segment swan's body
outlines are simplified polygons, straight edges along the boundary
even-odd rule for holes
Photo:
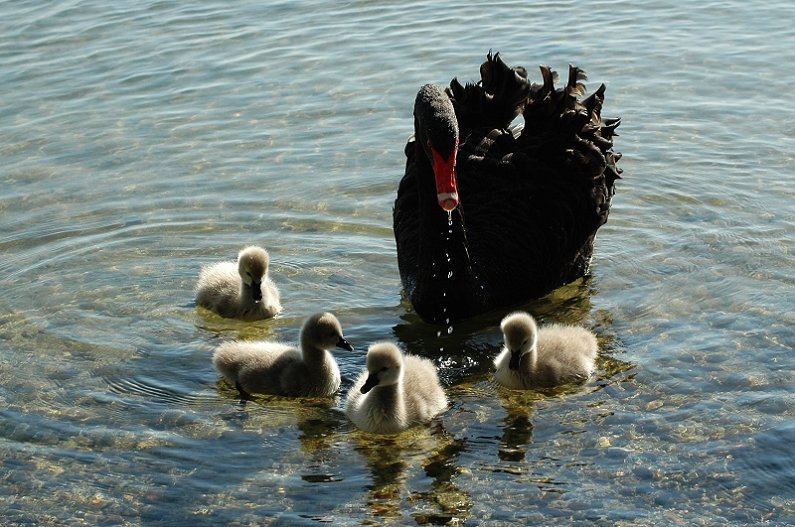
[[[395,201],[393,222],[401,281],[416,312],[426,321],[446,323],[541,296],[588,273],[596,230],[606,222],[619,171],[615,165],[620,156],[612,151],[612,137],[619,120],[601,120],[604,85],[582,102],[584,72],[571,66],[567,87],[555,90],[553,71],[542,66],[543,85],[529,84],[524,68],[508,68],[497,55],[490,55],[481,67],[482,82],[464,87],[454,79],[447,90],[431,85],[422,86],[414,103],[415,133],[406,146],[407,165]],[[525,126],[516,135],[507,127],[519,113],[524,116]]]
[[[345,410],[346,414],[357,427],[368,432],[389,434],[402,431],[414,425],[428,422],[447,407],[447,398],[439,381],[436,368],[432,362],[427,359],[411,355],[403,355],[394,344],[383,342],[372,345],[368,351],[366,361],[366,370],[362,373],[348,393]]]
[[[196,301],[198,305],[213,311],[223,317],[250,321],[273,317],[282,310],[279,291],[268,275],[269,256],[266,250],[255,246],[251,246],[242,250],[239,254],[237,262],[222,262],[202,268],[196,288]]]
[[[339,368],[329,349],[337,347],[352,351],[353,349],[343,336],[340,322],[331,313],[318,313],[308,318],[303,324],[300,335],[300,350],[284,343],[263,341],[259,342],[231,341],[221,344],[212,356],[215,368],[239,389],[242,395],[257,393],[291,396],[327,396],[337,392],[341,379]]]
[[[505,317],[501,323],[505,343],[501,352],[495,360],[496,369],[495,380],[501,385],[515,389],[525,389],[542,386],[551,386],[566,382],[582,381],[588,378],[594,370],[598,349],[598,344],[595,334],[582,327],[558,324],[547,325],[539,329],[533,317],[523,312],[516,312]]]

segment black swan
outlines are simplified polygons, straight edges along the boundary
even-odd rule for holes
[[[463,86],[454,78],[447,89],[428,84],[420,89],[414,105],[415,132],[405,147],[407,162],[394,205],[393,223],[401,282],[417,314],[428,322],[446,324],[501,307],[517,305],[539,297],[588,273],[597,229],[607,221],[616,179],[622,171],[615,166],[621,155],[612,150],[612,137],[621,120],[600,118],[605,85],[583,100],[585,73],[570,65],[568,82],[564,88],[555,89],[556,72],[541,65],[543,84],[529,83],[524,67],[507,67],[498,54],[489,53],[480,68],[481,82]],[[508,128],[518,115],[522,113],[525,125]]]

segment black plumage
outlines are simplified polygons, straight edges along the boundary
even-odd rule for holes
[[[583,100],[585,72],[570,65],[568,84],[555,89],[556,74],[549,67],[541,66],[542,84],[529,83],[525,68],[507,66],[497,54],[489,54],[480,69],[481,82],[463,85],[454,78],[447,90],[430,85],[422,86],[414,104],[415,133],[406,146],[406,172],[399,185],[393,216],[399,268],[403,286],[417,313],[425,320],[437,323],[449,323],[500,307],[516,305],[541,296],[588,273],[596,232],[607,220],[619,170],[615,165],[621,155],[613,151],[612,141],[619,119],[601,119],[605,85]],[[450,170],[456,179],[448,185],[437,172]],[[524,127],[508,128],[519,113],[524,117]]]

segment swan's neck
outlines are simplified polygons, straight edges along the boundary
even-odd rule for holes
[[[383,409],[385,417],[400,420],[402,421],[405,417],[406,411],[406,406],[402,382],[398,382],[390,385],[375,386],[371,391],[371,396],[375,407]]]
[[[331,353],[324,349],[310,344],[302,339],[301,346],[303,361],[308,365],[318,365],[322,366],[325,362],[331,358]]]
[[[466,233],[465,214],[466,204],[464,195],[463,201],[456,209],[449,213],[440,207],[437,200],[433,169],[425,151],[419,144],[416,155],[418,173],[420,226],[417,260],[418,264],[416,293],[427,296],[422,299],[415,298],[413,304],[417,306],[431,306],[426,312],[420,314],[424,319],[444,324],[452,320],[464,318],[476,310],[474,306],[480,306],[486,293],[480,286],[475,268],[477,263],[471,259]]]
[[[537,347],[534,342],[530,349],[524,353],[521,357],[520,362],[520,366],[519,371],[524,371],[532,373],[536,371],[537,369],[538,358]]]
[[[253,306],[257,304],[253,299],[253,285],[247,284],[241,280],[241,284],[239,294],[239,300],[241,304],[245,306]]]

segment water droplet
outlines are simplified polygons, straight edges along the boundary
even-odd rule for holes
[[[447,329],[448,336],[450,333],[451,335],[453,331],[453,327],[451,326],[450,325]]]
[[[453,270],[449,271],[447,277],[448,279],[452,277],[453,275],[453,271],[451,271]]]
[[[441,330],[437,331],[437,337],[440,337],[441,335]]]

